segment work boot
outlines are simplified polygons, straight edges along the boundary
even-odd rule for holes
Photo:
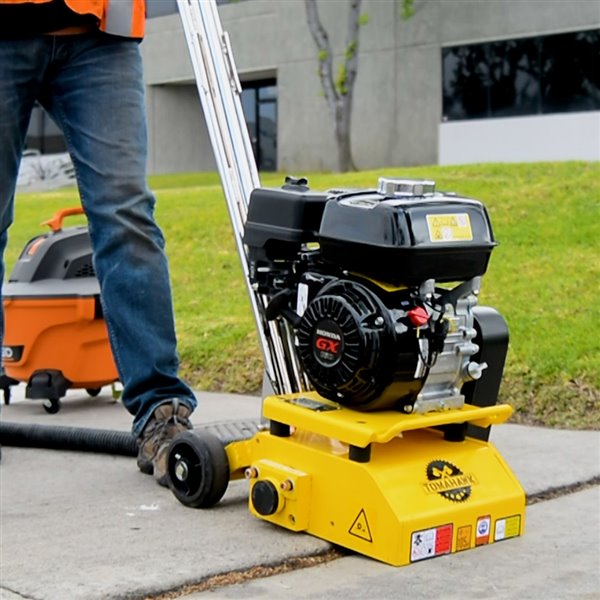
[[[137,466],[144,474],[153,474],[159,485],[168,486],[167,461],[167,452],[171,441],[177,434],[193,428],[188,418],[192,411],[177,399],[172,399],[156,408],[137,440],[138,445]]]

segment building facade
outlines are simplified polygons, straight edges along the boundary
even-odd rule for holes
[[[352,131],[354,161],[360,169],[421,164],[453,164],[484,161],[600,160],[600,3],[596,0],[543,1],[535,0],[416,0],[414,17],[402,20],[400,0],[363,0],[363,10],[369,22],[361,28],[358,75],[355,89]],[[330,118],[317,75],[317,51],[308,29],[303,0],[251,0],[222,4],[219,8],[223,29],[229,33],[242,85],[254,91],[243,100],[254,145],[258,149],[259,168],[293,171],[334,169],[336,152]],[[142,46],[145,59],[151,136],[150,170],[156,172],[215,169],[178,15],[174,14],[150,19],[147,37]],[[320,0],[317,4],[338,60],[343,53],[347,22],[347,0]],[[261,106],[261,94],[271,102]]]
[[[354,95],[352,146],[354,161],[359,169],[428,164],[452,164],[498,161],[564,160],[600,160],[600,1],[592,0],[415,0],[415,15],[409,20],[401,19],[402,0],[363,0],[363,10],[369,21],[360,29],[359,66]],[[317,51],[308,28],[304,0],[249,0],[218,3],[223,29],[229,33],[243,90],[242,100],[259,169],[292,172],[334,170],[337,161],[332,124],[317,73]],[[149,17],[146,37],[141,46],[145,63],[150,144],[149,167],[151,174],[216,169],[175,0],[148,0]],[[343,54],[347,24],[348,0],[318,0],[321,19],[329,35],[337,62]]]

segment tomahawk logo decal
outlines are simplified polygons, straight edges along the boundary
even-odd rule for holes
[[[465,474],[458,467],[447,461],[443,460],[435,460],[428,464],[426,470],[426,474],[428,482],[423,485],[427,493],[437,493],[441,496],[449,500],[456,502],[464,502],[469,498],[472,492],[472,486],[478,483],[473,474]]]

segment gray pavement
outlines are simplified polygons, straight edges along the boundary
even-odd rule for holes
[[[598,483],[577,491],[577,484],[600,478],[600,431],[577,432],[509,425],[495,426],[491,437],[529,495],[560,487],[563,495],[528,507],[524,537],[403,567],[391,567],[358,555],[348,555],[320,565],[195,593],[192,586],[216,575],[252,570],[255,566],[280,564],[291,558],[316,556],[332,546],[309,535],[292,533],[251,517],[247,507],[247,485],[245,481],[232,482],[223,500],[212,510],[192,510],[181,505],[170,492],[137,471],[134,459],[127,457],[38,449],[3,447],[0,468],[0,600],[83,600],[154,597],[190,584],[186,598],[260,598],[380,599],[404,596],[419,598],[600,598],[600,488]],[[3,406],[0,417],[7,422],[68,425],[128,431],[131,419],[119,403],[113,401],[107,388],[95,399],[78,390],[69,393],[58,415],[47,415],[38,401],[23,400],[23,388],[19,385],[9,406]],[[196,425],[227,420],[257,419],[261,414],[259,397],[198,393],[200,405],[193,418]]]

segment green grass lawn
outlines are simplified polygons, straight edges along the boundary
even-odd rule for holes
[[[501,395],[516,408],[513,421],[573,428],[600,428],[600,164],[572,162],[510,165],[477,165],[453,167],[393,168],[346,174],[305,174],[314,190],[335,187],[373,187],[381,174],[434,178],[437,188],[480,199],[488,208],[499,245],[493,252],[490,267],[483,281],[481,303],[497,308],[507,320],[512,337]],[[172,277],[183,373],[194,388],[248,393],[259,390],[263,364],[218,175],[211,173],[152,177],[151,184],[157,195],[157,217],[165,233]],[[74,189],[31,195],[19,194],[7,254],[7,268],[11,268],[26,241],[44,230],[38,223],[50,217],[56,209],[76,205],[79,199]],[[283,179],[283,174],[263,175],[262,185],[279,186]],[[81,222],[79,218],[72,218],[67,224]]]

